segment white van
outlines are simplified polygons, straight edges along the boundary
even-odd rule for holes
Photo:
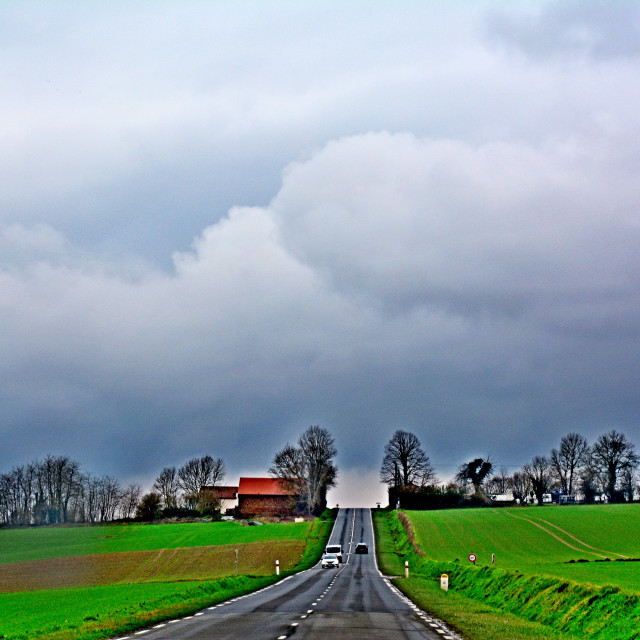
[[[325,553],[326,554],[336,555],[340,563],[344,562],[343,561],[343,554],[341,545],[337,544],[330,544],[326,546]]]

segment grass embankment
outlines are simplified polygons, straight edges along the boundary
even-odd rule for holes
[[[29,567],[35,571],[27,581],[45,581],[49,562],[71,564],[77,569],[88,561],[89,571],[77,574],[76,588],[45,589],[0,594],[0,638],[8,640],[93,640],[121,635],[168,618],[192,614],[206,606],[262,588],[279,580],[274,574],[275,558],[281,561],[281,576],[313,566],[319,559],[335,518],[335,512],[327,511],[320,520],[297,524],[273,524],[260,527],[243,527],[236,523],[153,525],[122,527],[81,527],[80,537],[76,528],[0,530],[0,541],[4,543],[4,533],[11,533],[13,545],[21,542],[28,548],[30,534],[41,540],[48,538],[57,542],[53,547],[56,559],[43,559],[39,543],[29,550],[5,553],[4,557],[24,557],[30,553],[42,559],[0,565],[0,572]],[[100,544],[111,550],[115,542],[121,551],[87,555],[85,549],[95,550]],[[235,577],[235,551],[238,547],[239,577]],[[295,547],[296,553],[284,563],[286,553]],[[94,581],[95,586],[81,587],[86,579]],[[93,571],[92,562],[102,567],[102,573]],[[85,539],[87,547],[78,544],[78,537]],[[208,579],[212,572],[223,578]],[[114,540],[114,533],[122,537]],[[203,546],[182,547],[190,544]]]
[[[546,548],[542,539],[547,538],[558,543],[557,551],[563,559],[568,546],[547,533],[559,534],[559,530],[549,524],[556,514],[546,510],[519,510],[524,517],[546,519],[545,530],[529,522],[520,522],[510,529],[509,524],[517,520],[504,514],[492,521],[489,510],[473,510],[438,512],[410,512],[411,519],[416,525],[415,545],[408,537],[395,512],[377,513],[376,522],[381,569],[393,575],[403,575],[403,560],[409,559],[412,577],[396,579],[396,584],[422,607],[445,620],[468,640],[488,640],[592,638],[600,640],[629,640],[640,637],[640,600],[638,595],[620,590],[618,586],[598,587],[548,575],[543,558],[558,571],[564,565],[570,573],[576,565],[567,563],[572,559],[580,558],[587,547],[607,550],[602,542],[608,542],[601,532],[589,537],[592,525],[588,521],[593,512],[562,513],[559,517],[580,520],[579,536],[568,530],[571,521],[564,522],[564,534],[559,537],[578,549],[572,550],[573,558],[556,562],[553,542]],[[620,522],[636,516],[638,511],[619,510],[608,517],[599,510],[595,519],[605,518],[601,525],[611,534],[615,529],[620,538]],[[620,555],[635,550],[636,526],[626,541],[609,544]],[[618,568],[638,563],[590,562],[585,567],[611,566],[616,569],[609,577],[615,576]],[[513,567],[507,569],[490,567],[492,553]],[[473,567],[464,559],[472,550],[486,566]],[[441,573],[449,574],[450,591],[446,594],[438,587]],[[530,562],[536,555],[540,563]],[[532,574],[521,571],[533,568]],[[445,557],[454,561],[444,562]]]
[[[465,560],[471,551],[478,557],[477,565],[491,565],[491,554],[495,554],[496,567],[517,570],[525,574],[549,576],[602,586],[613,584],[630,593],[640,594],[640,562],[629,561],[640,556],[640,504],[614,505],[515,508],[511,509],[477,509],[422,512],[418,511],[407,512],[413,524],[417,542],[430,560]]]

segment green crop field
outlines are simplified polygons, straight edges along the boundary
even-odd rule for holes
[[[53,527],[18,529],[0,529],[0,640],[85,640],[112,637],[170,617],[191,613],[207,605],[259,588],[275,581],[275,559],[279,560],[283,574],[308,567],[317,560],[329,535],[335,514],[327,512],[323,519],[301,523],[281,523],[250,527],[234,522]],[[236,574],[236,549],[238,553],[238,578]]]
[[[524,507],[504,509],[477,509],[378,513],[375,520],[379,559],[384,572],[403,576],[402,561],[409,560],[411,577],[396,579],[398,586],[422,606],[446,620],[468,640],[495,640],[592,638],[596,640],[628,640],[640,638],[640,547],[640,504],[621,505]],[[449,574],[450,590],[447,594],[439,588],[441,573]],[[471,552],[478,558],[474,566],[467,559]]]
[[[252,527],[243,526],[236,521],[207,523],[141,524],[94,526],[45,527],[22,529],[0,529],[0,564],[41,559],[83,555],[192,547],[257,542],[272,540],[304,540],[308,534],[311,523],[277,523]]]
[[[504,509],[484,509],[408,512],[414,527],[416,541],[429,559],[437,560],[465,559],[472,551],[477,557],[476,565],[490,565],[494,553],[496,566],[536,575],[545,574],[597,585],[613,584],[634,593],[640,593],[640,562],[622,561],[640,558],[640,505],[632,505],[557,506]]]

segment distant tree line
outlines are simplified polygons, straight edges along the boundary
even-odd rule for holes
[[[98,476],[83,470],[79,462],[65,455],[56,456],[50,455],[40,460],[14,467],[8,472],[0,474],[0,525],[36,525],[74,523],[102,523],[135,518],[149,520],[166,515],[205,515],[215,513],[219,503],[217,497],[202,490],[203,485],[219,484],[224,478],[225,470],[223,461],[207,455],[189,460],[179,468],[169,467],[163,469],[154,483],[152,491],[144,495],[141,486],[136,483],[122,484],[117,478],[108,475]]]
[[[399,429],[393,435],[385,447],[380,473],[381,480],[388,485],[390,504],[411,508],[449,508],[493,503],[492,497],[511,495],[514,501],[543,503],[544,495],[552,492],[588,503],[603,500],[610,502],[633,502],[640,493],[638,472],[640,458],[635,451],[635,446],[623,433],[613,430],[603,434],[591,445],[582,434],[572,432],[562,437],[558,448],[552,449],[549,455],[536,455],[520,469],[510,474],[503,466],[497,472],[494,463],[490,458],[476,458],[461,465],[452,481],[444,485],[439,484],[430,461],[416,435]]]
[[[64,455],[56,456],[51,455],[24,465],[13,467],[9,472],[0,474],[0,523],[15,525],[55,524],[73,522],[107,522],[119,518],[128,518],[134,514],[141,496],[141,487],[134,483],[123,486],[116,478],[106,475],[98,477],[81,469],[80,463]]]
[[[80,463],[65,455],[56,456],[50,455],[40,460],[12,468],[9,472],[0,474],[0,525],[40,525],[70,523],[102,523],[128,519],[153,520],[164,517],[197,516],[220,516],[221,499],[216,490],[224,481],[226,472],[224,460],[207,455],[192,458],[180,466],[164,467],[157,476],[150,491],[144,494],[140,485],[133,483],[124,486],[118,479],[108,475],[99,477],[82,469]],[[337,452],[333,438],[327,430],[315,425],[305,430],[294,446],[289,444],[275,454],[270,473],[273,477],[280,478],[288,488],[294,489],[296,512],[303,514],[319,514],[326,506],[326,491],[336,484],[337,468],[333,460]]]

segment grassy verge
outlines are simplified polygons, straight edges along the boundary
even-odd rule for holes
[[[253,575],[229,576],[215,580],[196,579],[185,582],[166,581],[137,584],[106,585],[86,588],[56,589],[0,594],[0,640],[95,640],[128,634],[135,630],[172,618],[189,615],[207,606],[260,589],[290,574],[313,566],[319,559],[330,534],[336,515],[336,510],[327,510],[322,516],[311,523],[306,523],[305,549],[294,569],[282,572],[279,578],[274,575],[261,576]],[[257,530],[265,530],[274,524],[263,527],[243,527],[242,532],[253,538]],[[286,531],[280,539],[291,539]],[[167,538],[161,531],[152,535]],[[295,535],[299,535],[299,525],[284,525],[298,528]]]
[[[0,598],[0,637],[4,640],[96,640],[129,633],[135,630],[167,619],[191,614],[206,606],[261,588],[276,581],[275,576],[259,577],[241,576],[198,583],[165,583],[122,585],[72,589],[62,589],[4,594]]]
[[[420,606],[434,615],[445,620],[462,635],[470,640],[512,640],[532,638],[550,640],[562,640],[570,638],[591,638],[601,640],[628,640],[639,638],[640,600],[638,596],[621,593],[617,587],[598,588],[542,576],[534,576],[487,567],[476,568],[456,562],[445,563],[429,560],[417,554],[395,512],[375,513],[376,532],[380,566],[383,571],[401,576],[404,559],[409,560],[412,577],[396,579],[395,583]],[[447,594],[439,589],[439,575],[446,572],[450,578],[450,590]]]
[[[305,549],[300,560],[296,566],[295,571],[301,571],[312,567],[320,560],[327,543],[338,512],[338,509],[326,509],[320,517],[314,520],[311,528],[307,537]]]

